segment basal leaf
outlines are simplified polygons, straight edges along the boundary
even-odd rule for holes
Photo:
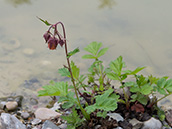
[[[157,85],[158,87],[163,88],[164,88],[164,87],[166,83],[166,79],[164,78],[162,78],[158,80]]]
[[[38,95],[39,94],[38,96],[65,96],[68,94],[68,83],[66,82],[55,82],[54,85],[47,85],[43,86],[43,89],[45,90],[42,90],[38,91]]]
[[[77,48],[67,54],[68,55],[67,58],[69,58],[73,55],[79,52],[79,48]]]
[[[88,54],[85,55],[81,57],[84,59],[96,59],[96,57],[92,55]]]
[[[108,48],[104,48],[102,49],[98,52],[97,57],[98,58],[105,54],[107,52]]]
[[[119,77],[121,74],[124,63],[122,61],[122,56],[119,56],[115,61],[111,61],[110,66],[111,71],[112,70],[117,74],[118,74]]]
[[[118,75],[114,73],[110,72],[112,73],[106,73],[106,74],[109,79],[116,80],[120,80]]]
[[[96,96],[96,103],[94,105],[88,106],[86,108],[87,112],[90,113],[97,109],[99,109],[105,111],[113,111],[117,108],[117,104],[119,96],[115,94],[111,96],[111,95],[114,90],[112,89],[110,89],[106,91],[105,90],[104,94]]]
[[[102,44],[102,43],[93,42],[91,43],[88,45],[86,45],[88,46],[83,49],[94,55],[95,57],[96,55],[97,54],[99,49],[101,48]]]
[[[170,80],[167,80],[165,86],[164,85],[165,89],[169,92],[172,92],[172,79],[168,79]]]
[[[69,70],[66,68],[62,68],[58,70],[58,73],[62,75],[61,76],[71,77]]]
[[[143,86],[142,85],[140,91],[143,95],[147,95],[151,93],[153,89],[153,87],[151,85],[147,84]]]

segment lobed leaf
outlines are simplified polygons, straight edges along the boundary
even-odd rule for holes
[[[69,70],[66,68],[60,68],[58,71],[59,74],[61,74],[61,76],[71,77]]]
[[[43,89],[45,90],[42,90],[38,91],[38,96],[66,96],[68,93],[68,83],[66,82],[54,82],[54,85],[47,85],[43,86]]]
[[[81,57],[84,59],[96,59],[96,57],[92,55],[88,54],[85,55]]]
[[[98,52],[97,57],[98,58],[105,54],[107,52],[108,48],[104,48],[102,49]]]
[[[67,54],[67,58],[69,58],[73,55],[79,52],[80,51],[79,48],[77,48]]]

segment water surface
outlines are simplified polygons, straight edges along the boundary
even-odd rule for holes
[[[84,53],[82,50],[86,45],[93,41],[103,42],[104,47],[109,47],[109,50],[106,55],[102,57],[106,65],[112,60],[117,58],[121,54],[129,68],[133,69],[139,66],[148,66],[144,73],[148,75],[152,74],[160,77],[166,75],[171,77],[172,69],[172,39],[171,37],[172,33],[171,0],[161,1],[163,0],[146,0],[142,1],[134,0],[78,0],[73,1],[71,0],[66,1],[62,0],[1,0],[0,2],[0,84],[0,96],[8,95],[17,91],[24,85],[27,80],[37,78],[41,83],[40,85],[49,83],[47,82],[52,79],[60,80],[57,73],[58,68],[61,68],[66,62],[64,59],[64,50],[60,48],[55,51],[49,51],[42,37],[43,34],[48,28],[35,17],[38,16],[49,21],[49,22],[54,23],[58,21],[62,21],[65,24],[67,35],[69,50],[79,47],[81,52],[72,58],[82,70],[83,74],[86,70],[89,62],[80,58]]]

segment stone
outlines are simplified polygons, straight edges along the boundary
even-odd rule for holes
[[[13,115],[11,115],[7,113],[3,113],[2,112],[1,117],[3,121],[6,125],[6,128],[4,129],[26,129],[26,126],[22,123]]]
[[[37,125],[41,123],[43,121],[37,118],[36,118],[32,120],[34,121],[31,122],[32,125]]]
[[[116,113],[109,113],[107,114],[110,118],[109,119],[111,118],[117,121],[117,122],[125,120],[124,119],[120,114]]]
[[[17,109],[18,105],[19,104],[15,101],[10,101],[6,103],[6,107],[8,111],[12,111],[16,109]]]
[[[60,117],[61,115],[61,114],[54,111],[50,109],[46,108],[38,108],[34,113],[36,118],[43,120],[47,120],[53,118]]]
[[[26,120],[27,119],[31,116],[30,115],[28,112],[21,112],[21,117]]]
[[[55,104],[54,102],[54,106],[50,109],[54,111],[61,109],[60,108],[60,104],[62,104],[57,102]]]
[[[61,129],[59,127],[54,124],[54,123],[48,120],[47,120],[43,123],[42,128],[43,129]]]
[[[144,124],[142,128],[140,129],[162,129],[162,123],[158,120],[152,117],[152,118],[144,122]]]
[[[67,124],[62,124],[58,126],[60,129],[66,129],[67,128]]]
[[[165,111],[166,121],[168,122],[169,126],[172,126],[172,109],[168,109],[170,110]]]
[[[5,123],[4,122],[0,116],[0,129],[6,129],[7,127]]]
[[[137,120],[137,119],[134,118],[128,122],[131,124],[132,124],[133,128],[134,129],[139,129],[143,126],[143,122]]]
[[[34,50],[30,48],[25,48],[23,51],[24,54],[28,56],[33,55],[34,54]]]

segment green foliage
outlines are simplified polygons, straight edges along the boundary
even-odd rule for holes
[[[66,120],[68,125],[67,124],[67,129],[74,129],[79,126],[82,125],[82,124],[84,120],[85,119],[81,119],[79,115],[78,115],[76,110],[75,109],[74,107],[72,110],[72,113],[70,115],[66,116],[61,116],[62,119]]]
[[[97,117],[101,117],[106,118],[107,114],[107,112],[105,111],[101,112],[97,112]]]
[[[48,26],[52,25],[46,20],[40,19],[42,18],[37,17],[37,18]]]
[[[108,48],[104,48],[100,50],[101,46],[102,48],[102,43],[93,42],[91,43],[88,45],[86,45],[88,46],[83,49],[91,54],[87,54],[82,57],[84,59],[96,59],[96,60],[107,52]]]
[[[59,74],[61,74],[61,76],[69,77],[70,79],[71,76],[69,70],[66,68],[60,68],[58,71]]]
[[[117,108],[117,104],[119,96],[111,92],[115,91],[112,89],[108,89],[110,90],[106,90],[104,93],[104,94],[96,96],[95,99],[96,97],[96,103],[93,105],[87,106],[86,109],[88,113],[94,112],[97,108],[98,109],[105,111],[113,111]]]
[[[79,77],[80,69],[75,65],[73,61],[72,60],[71,65],[72,72],[74,79],[78,79]]]
[[[79,52],[79,48],[74,49],[73,51],[69,52],[67,58],[69,58],[75,54]]]
[[[41,88],[45,89],[43,90],[38,91],[38,95],[39,94],[38,96],[65,96],[68,94],[68,83],[66,82],[55,82],[53,81],[49,84],[51,85],[46,85]]]

